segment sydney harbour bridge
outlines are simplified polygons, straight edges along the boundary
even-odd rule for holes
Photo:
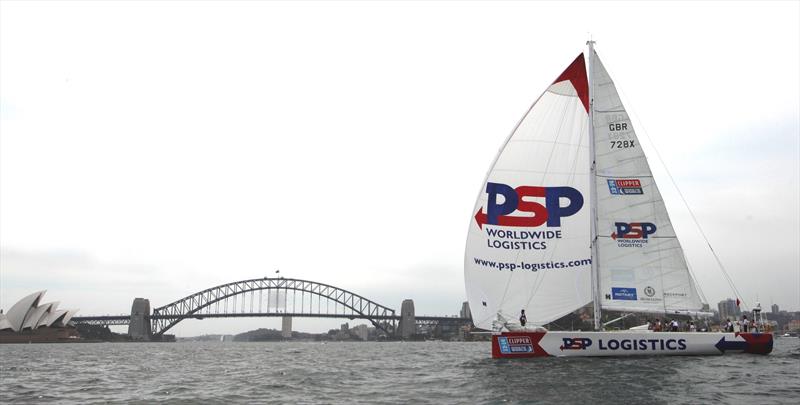
[[[461,317],[415,316],[413,301],[405,299],[399,312],[350,291],[330,285],[306,280],[278,277],[270,278],[266,277],[227,283],[203,290],[151,310],[149,300],[142,298],[135,298],[130,315],[73,317],[72,321],[78,324],[103,325],[128,325],[129,336],[138,340],[161,340],[164,334],[182,320],[189,319],[248,317],[281,317],[291,325],[291,318],[300,317],[362,319],[369,321],[386,338],[408,338],[414,335],[421,325],[456,327],[471,325],[471,318],[462,312]]]

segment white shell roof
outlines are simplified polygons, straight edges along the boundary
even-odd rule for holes
[[[39,321],[49,308],[50,304],[46,304],[31,309],[29,310],[22,327],[22,330],[31,329],[35,327],[39,322]]]
[[[43,325],[48,327],[53,325],[54,324],[66,315],[68,311],[66,310],[58,310],[53,312],[44,320]]]
[[[19,331],[21,330],[28,315],[31,310],[37,308],[40,300],[46,291],[46,290],[36,292],[25,297],[20,300],[10,308],[6,314],[6,318],[14,331]]]
[[[38,322],[36,326],[36,328],[48,326],[46,322],[50,317],[57,309],[59,302],[57,301],[44,305],[50,305],[50,306],[47,310],[41,317]]]
[[[0,330],[12,329],[12,327],[11,323],[7,319],[5,314],[0,313]]]
[[[67,313],[64,317],[64,318],[59,322],[65,326],[66,326],[74,315],[78,312],[78,309],[69,309],[68,308]]]
[[[78,311],[78,309],[57,310],[59,302],[46,303],[42,305],[38,305],[44,295],[46,290],[36,292],[25,297],[20,300],[10,308],[8,312],[4,314],[0,314],[0,330],[10,329],[16,332],[26,329],[35,329],[40,327],[59,326],[66,326],[70,320]]]

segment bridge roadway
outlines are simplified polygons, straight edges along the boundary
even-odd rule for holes
[[[252,313],[230,314],[215,314],[199,314],[172,316],[162,315],[153,315],[144,318],[150,320],[158,319],[171,320],[176,320],[215,318],[250,317],[302,317],[325,318],[368,319],[366,316],[357,316],[338,314],[320,314],[298,313]],[[79,323],[97,325],[129,325],[131,321],[131,315],[104,315],[102,316],[93,316],[73,317],[72,322]],[[464,324],[472,322],[471,318],[436,316],[415,316],[415,320],[419,323],[459,323]],[[376,315],[371,317],[372,319],[383,320],[393,320],[397,321],[401,320],[401,316],[395,315],[388,315],[386,316]]]

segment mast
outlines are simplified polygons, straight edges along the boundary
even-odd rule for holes
[[[587,43],[589,49],[588,64],[589,110],[589,142],[591,162],[590,175],[590,213],[591,217],[590,226],[591,231],[590,235],[591,245],[591,273],[593,304],[594,326],[595,330],[602,330],[600,300],[600,284],[598,263],[597,208],[597,187],[595,139],[593,114],[594,106],[593,67],[595,41],[590,40]]]

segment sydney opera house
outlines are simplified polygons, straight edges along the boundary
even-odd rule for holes
[[[7,311],[0,310],[0,343],[56,342],[73,340],[77,338],[78,334],[75,328],[69,324],[70,320],[76,313],[78,309],[58,309],[58,302],[40,304],[46,291],[39,291],[21,299]]]

